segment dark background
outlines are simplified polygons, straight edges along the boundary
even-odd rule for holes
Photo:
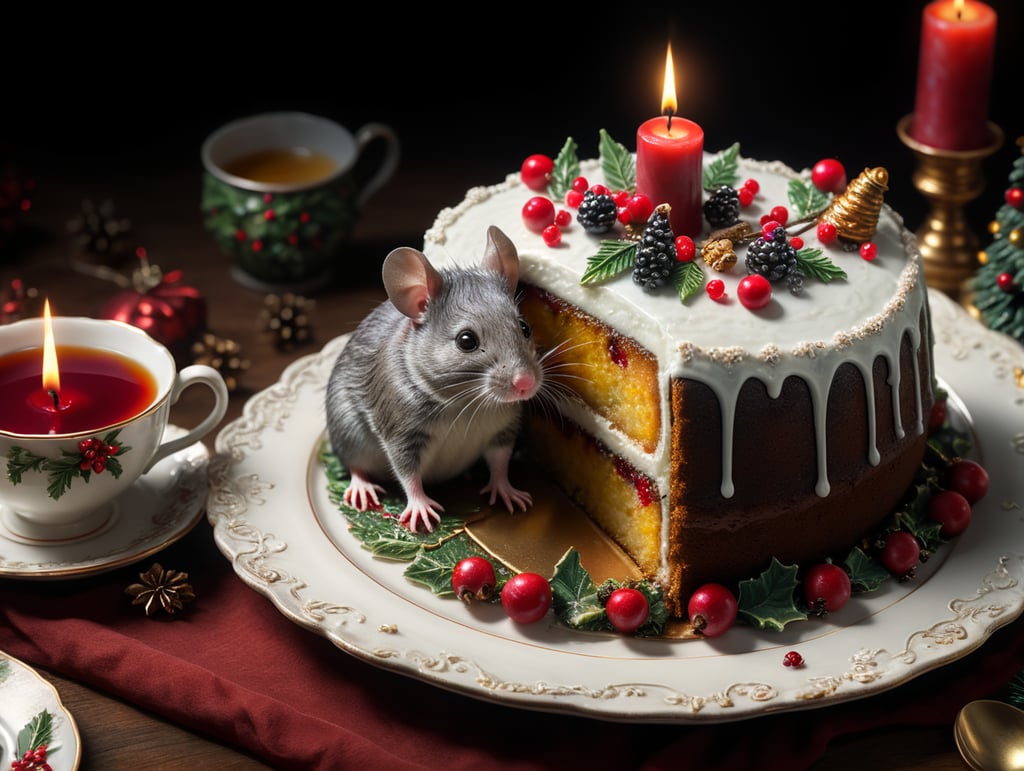
[[[157,185],[162,170],[194,167],[200,175],[199,148],[204,137],[224,121],[266,110],[301,109],[335,118],[353,130],[370,120],[390,123],[402,137],[404,165],[452,168],[422,195],[437,195],[437,208],[457,203],[466,184],[496,183],[534,151],[555,155],[569,135],[578,142],[580,157],[595,157],[600,127],[633,150],[637,125],[659,112],[666,42],[672,42],[681,114],[703,125],[706,150],[715,151],[739,141],[744,156],[782,160],[799,170],[826,156],[839,157],[852,177],[867,166],[886,165],[893,179],[887,199],[915,229],[926,212],[926,203],[912,187],[913,157],[896,137],[896,122],[913,110],[922,2],[855,0],[842,3],[702,3],[484,4],[463,9],[449,5],[418,14],[381,2],[372,7],[306,5],[240,6],[233,16],[208,8],[192,13],[174,7],[121,17],[110,11],[52,11],[47,18],[16,19],[7,23],[0,123],[0,157],[43,179],[50,168],[94,181],[99,199],[105,175],[121,171],[149,175]],[[1020,0],[989,0],[1000,16],[990,116],[1007,134],[1002,149],[984,163],[988,188],[967,210],[974,227],[983,230],[999,205],[1024,126],[1022,104],[1024,5]]]

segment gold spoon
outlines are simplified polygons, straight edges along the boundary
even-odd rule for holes
[[[1010,704],[1001,701],[984,699],[970,702],[959,711],[954,727],[954,737],[960,753],[969,766],[976,771],[1009,771],[1013,769],[1024,769],[1024,711]]]

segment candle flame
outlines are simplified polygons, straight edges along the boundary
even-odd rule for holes
[[[671,117],[677,110],[676,92],[673,61],[671,49],[671,44],[668,44],[666,57],[662,103],[662,113],[668,116],[670,126],[671,123]]]
[[[965,0],[954,0],[954,4],[955,12],[957,20],[961,20],[964,8]]]
[[[47,298],[44,304],[44,341],[42,383],[44,389],[53,394],[59,394],[60,388],[60,382],[59,371],[53,334],[49,303]]]

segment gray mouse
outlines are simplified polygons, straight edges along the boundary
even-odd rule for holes
[[[326,386],[327,427],[332,450],[352,475],[343,502],[360,511],[379,508],[383,482],[397,480],[407,500],[399,521],[415,533],[421,524],[430,532],[445,508],[426,494],[423,485],[453,479],[483,457],[489,469],[489,482],[479,492],[489,494],[491,505],[500,497],[510,512],[533,505],[530,493],[513,487],[507,474],[526,400],[535,396],[544,384],[543,370],[527,323],[515,303],[520,263],[515,245],[498,227],[488,228],[483,259],[478,266],[435,268],[423,253],[411,247],[396,248],[385,258],[381,274],[388,297],[362,320],[337,357]]]

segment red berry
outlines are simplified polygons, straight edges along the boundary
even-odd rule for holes
[[[932,433],[942,428],[945,423],[947,415],[947,403],[945,399],[935,400],[932,406],[929,418],[929,426],[928,424],[929,433]]]
[[[1011,187],[1006,190],[1004,195],[1006,203],[1012,207],[1019,209],[1021,209],[1024,202],[1024,189],[1017,187]]]
[[[776,228],[782,225],[769,214],[765,214],[760,219],[760,223],[762,235],[766,239],[771,239],[773,233]]]
[[[742,207],[748,207],[753,201],[755,195],[754,191],[742,186],[737,192],[739,202]]]
[[[780,225],[785,226],[788,221],[788,215],[789,217],[788,209],[784,206],[779,205],[772,208],[769,213],[770,218],[778,222]]]
[[[500,598],[502,606],[508,616],[515,622],[524,624],[536,622],[546,614],[552,602],[552,592],[549,582],[541,575],[525,571],[514,576],[506,582],[501,591]]]
[[[798,668],[802,667],[804,663],[802,655],[796,651],[790,651],[785,654],[783,661],[783,665],[787,667]]]
[[[902,578],[910,576],[920,558],[920,545],[915,537],[907,531],[895,531],[886,536],[880,557],[883,564],[888,571],[895,576]]]
[[[743,189],[747,189],[755,195],[759,192],[759,184],[756,179],[750,178],[743,182],[741,188]]]
[[[694,259],[696,252],[696,246],[691,236],[681,235],[675,238],[676,257],[678,262],[689,262]]]
[[[860,256],[865,260],[870,262],[875,260],[877,256],[877,246],[871,242],[864,242],[859,248]]]
[[[589,182],[584,176],[578,176],[572,181],[571,186],[572,190],[580,193],[581,195],[587,191],[589,187]]]
[[[542,237],[546,245],[550,247],[554,247],[560,244],[562,236],[562,232],[557,224],[551,224],[542,230]]]
[[[813,614],[820,615],[838,611],[849,601],[852,591],[850,577],[842,567],[833,563],[820,563],[809,570],[803,581],[803,593],[806,604]]]
[[[822,159],[815,164],[812,170],[812,182],[816,188],[825,193],[840,193],[846,188],[846,174],[844,166],[837,159]]]
[[[951,538],[959,535],[966,530],[971,521],[972,511],[970,502],[958,492],[951,490],[946,490],[933,495],[929,503],[928,509],[930,518],[941,524],[940,535],[944,538]]]
[[[954,462],[948,470],[946,484],[948,489],[958,492],[971,504],[975,503],[985,497],[989,488],[989,476],[987,472],[979,463],[966,459],[962,459]]]
[[[615,590],[609,595],[605,608],[609,622],[619,631],[625,634],[632,634],[646,622],[649,615],[649,604],[645,595],[637,589],[628,587],[623,587]]]
[[[544,229],[554,223],[555,213],[555,207],[551,200],[543,196],[534,196],[527,201],[522,210],[522,218],[527,228],[537,233],[542,233]]]
[[[830,222],[824,221],[817,224],[817,236],[819,241],[823,244],[831,244],[837,239],[838,235],[835,225]]]
[[[565,195],[565,202],[567,206],[574,209],[578,209],[584,197],[584,193],[571,188]]]
[[[618,221],[624,225],[630,224],[633,220],[632,214],[631,214],[627,206],[617,207],[617,214],[616,214]]]
[[[637,193],[627,200],[626,206],[629,210],[632,217],[632,221],[639,222],[647,222],[653,213],[654,209],[654,205],[648,196],[641,193]]]
[[[527,157],[521,165],[521,177],[524,184],[531,189],[537,191],[544,191],[548,186],[554,166],[553,159],[543,154],[534,154]]]
[[[789,239],[790,245],[797,251],[801,250],[804,246],[804,242],[802,238],[798,236],[794,236]]]
[[[572,222],[572,214],[565,209],[559,209],[555,216],[555,224],[562,228],[569,226]]]
[[[763,308],[770,303],[772,296],[771,284],[765,276],[755,273],[742,278],[737,288],[737,295],[741,303],[748,309],[755,310]]]
[[[738,603],[734,594],[724,585],[716,583],[707,583],[698,588],[688,600],[688,617],[694,629],[705,637],[716,637],[727,631],[735,622],[738,612]]]
[[[997,286],[1004,292],[1009,293],[1013,291],[1015,282],[1013,274],[1004,271],[997,276]]]
[[[719,279],[712,279],[705,285],[706,292],[711,299],[716,300],[720,299],[725,294],[725,286],[723,281]]]
[[[474,600],[488,600],[493,594],[496,583],[496,575],[492,563],[486,558],[479,556],[472,556],[460,560],[453,569],[451,581],[452,588],[458,598],[469,604]]]
[[[607,186],[599,183],[597,183],[587,188],[593,192],[595,196],[602,195],[610,195],[611,191]]]

